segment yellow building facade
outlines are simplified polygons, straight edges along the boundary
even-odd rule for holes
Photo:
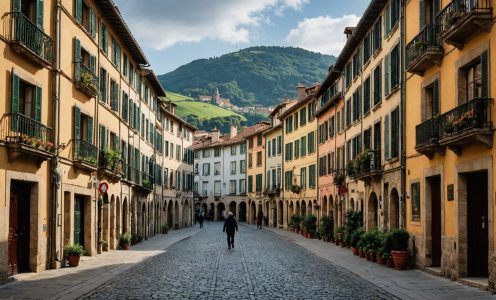
[[[479,278],[478,285],[494,290],[495,277],[494,238],[494,167],[492,142],[494,131],[493,123],[494,105],[491,96],[496,84],[490,78],[495,69],[493,20],[495,1],[444,1],[409,1],[405,7],[406,25],[405,39],[406,73],[406,136],[411,138],[406,139],[406,182],[408,194],[406,227],[413,236],[416,264],[422,268],[430,268],[441,275],[456,280],[469,280],[474,277]]]

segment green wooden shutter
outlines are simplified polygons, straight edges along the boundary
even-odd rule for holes
[[[41,116],[42,98],[42,89],[40,86],[36,86],[35,89],[35,113],[34,117],[35,121],[40,122],[41,122]]]
[[[87,142],[90,142],[88,143],[93,144],[93,117],[88,116],[87,119]]]
[[[81,46],[80,41],[76,38],[74,38],[74,54],[75,74],[75,80],[78,81],[80,80],[81,71],[80,69],[81,55]]]
[[[487,50],[482,53],[481,58],[481,87],[481,95],[484,99],[485,98],[489,97],[489,65],[488,56],[488,52]]]
[[[80,23],[82,23],[82,0],[75,0],[75,16],[76,20]]]
[[[11,112],[14,113],[18,113],[19,111],[19,98],[20,82],[20,78],[16,75],[14,71],[12,71],[12,82],[11,101]]]
[[[95,28],[96,30],[96,18],[95,13],[91,8],[90,11],[90,35],[94,38],[96,35]]]
[[[13,11],[16,12],[20,12],[21,10],[21,0],[13,0]]]
[[[432,17],[433,17],[431,21],[431,24],[433,24],[435,23],[434,18],[439,12],[440,10],[440,0],[435,0],[433,1],[433,5],[432,12],[433,10]]]
[[[386,160],[388,160],[390,157],[390,147],[389,136],[390,128],[389,119],[389,115],[387,115],[385,116],[384,125],[384,150],[385,148],[384,155]]]
[[[419,0],[419,12],[420,22],[419,20],[420,29],[421,29],[425,26],[426,22],[425,9],[425,0]]]
[[[119,85],[115,82],[113,86],[113,94],[114,98],[113,100],[114,104],[113,106],[115,111],[118,112],[119,112]]]
[[[43,28],[44,7],[44,1],[42,0],[37,0],[36,3],[36,23],[39,28]]]
[[[81,138],[80,136],[80,132],[81,118],[80,109],[76,106],[73,107],[74,118],[73,123],[74,121],[74,140],[77,140]]]
[[[95,75],[96,73],[96,57],[92,55],[90,55],[90,59],[89,63],[90,65],[90,69]]]
[[[101,125],[99,125],[99,146],[100,150],[104,150],[105,146],[105,128]]]

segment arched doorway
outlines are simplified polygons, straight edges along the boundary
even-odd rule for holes
[[[131,204],[131,232],[132,234],[136,234],[138,233],[137,228],[137,220],[136,216],[137,212],[137,200],[135,195],[132,199]]]
[[[183,223],[182,227],[186,227],[190,225],[190,208],[188,200],[185,200],[184,204],[183,205]]]
[[[398,192],[396,188],[393,188],[391,192],[390,199],[390,216],[389,225],[390,229],[395,229],[399,228],[400,223],[399,219],[400,215],[399,204],[399,196]]]
[[[121,219],[122,217],[122,215],[120,199],[117,195],[115,203],[116,211],[115,213],[116,217],[116,235],[117,239],[118,237],[122,232],[121,231],[122,224],[121,226],[122,221]]]
[[[229,205],[229,211],[232,212],[235,217],[238,218],[237,211],[237,206],[235,201],[231,201],[231,203]]]
[[[280,225],[284,225],[283,207],[283,202],[284,201],[280,200],[278,202],[278,224]]]
[[[315,214],[313,210],[313,207],[312,200],[310,200],[309,199],[308,204],[307,214],[312,214],[316,215]]]
[[[377,228],[378,224],[378,201],[377,196],[375,192],[371,192],[368,203],[367,214],[367,230],[369,230]]]
[[[241,201],[241,203],[239,205],[239,221],[244,222],[248,221],[247,220],[247,210],[246,203],[245,201]]]
[[[301,214],[302,216],[306,216],[307,212],[306,202],[303,200],[302,199],[301,206]]]
[[[300,215],[301,215],[300,205],[299,201],[296,201],[296,209],[295,214]]]
[[[116,203],[114,194],[113,196],[112,194],[109,205],[110,214],[109,225],[110,225],[109,232],[110,234],[109,239],[109,245],[110,249],[116,249],[116,213],[115,208],[116,210]]]
[[[215,204],[213,203],[210,204],[210,209],[208,213],[209,217],[209,219],[213,221],[215,217]]]
[[[254,201],[252,201],[250,207],[250,222],[248,223],[252,224],[255,224],[256,222],[256,206]]]
[[[206,203],[203,203],[202,206],[201,213],[203,213],[206,218],[208,211],[208,207]]]
[[[147,238],[146,225],[146,204],[143,202],[141,206],[141,223],[140,230],[142,237],[146,239]]]
[[[225,206],[223,202],[221,202],[217,204],[217,220],[224,220],[225,208]]]
[[[324,215],[328,215],[327,204],[327,196],[324,195],[322,202],[322,214]]]
[[[167,220],[168,226],[171,230],[173,228],[174,216],[174,204],[172,200],[170,200],[167,207]]]
[[[180,221],[181,217],[180,214],[179,205],[178,201],[175,201],[174,206],[174,229],[179,229]]]
[[[123,201],[122,210],[122,232],[124,233],[128,232],[128,225],[129,227],[128,220],[128,216],[129,214],[127,197],[125,197]]]
[[[289,212],[288,213],[290,219],[294,214],[295,216],[295,211],[293,202],[289,202],[288,209]]]
[[[355,211],[355,200],[352,198],[351,197],[350,204],[350,209],[353,211]]]
[[[269,226],[269,218],[271,214],[270,213],[270,206],[268,200],[265,204],[265,209],[264,220],[265,218],[264,222],[265,226]]]

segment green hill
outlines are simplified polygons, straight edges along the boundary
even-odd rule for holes
[[[196,60],[164,75],[158,76],[163,86],[172,91],[196,98],[200,95],[211,95],[217,86],[222,97],[231,99],[231,102],[239,106],[261,105],[266,106],[278,104],[283,97],[296,97],[296,87],[298,83],[309,85],[322,81],[326,76],[329,66],[335,62],[335,57],[312,52],[300,48],[284,47],[251,47],[236,52],[213,58]]]
[[[187,96],[171,92],[166,92],[166,98],[177,104],[176,111],[177,115],[191,124],[203,130],[210,130],[216,127],[217,128],[224,132],[228,131],[230,124],[244,125],[247,121],[247,117],[234,112],[209,103],[204,103]]]

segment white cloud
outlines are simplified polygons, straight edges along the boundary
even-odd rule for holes
[[[299,9],[309,1],[307,0],[181,0],[116,0],[118,6],[137,39],[146,46],[160,50],[179,43],[198,42],[207,39],[216,39],[231,43],[248,43],[255,28],[261,25],[267,19],[266,15],[271,12],[279,12],[285,9]]]
[[[303,48],[309,50],[326,54],[338,55],[341,51],[346,42],[346,38],[343,32],[346,26],[357,26],[360,17],[353,15],[345,15],[339,18],[333,18],[329,16],[322,16],[314,18],[304,19],[303,21],[299,22],[297,28],[292,29],[286,37],[285,40],[289,45]]]

